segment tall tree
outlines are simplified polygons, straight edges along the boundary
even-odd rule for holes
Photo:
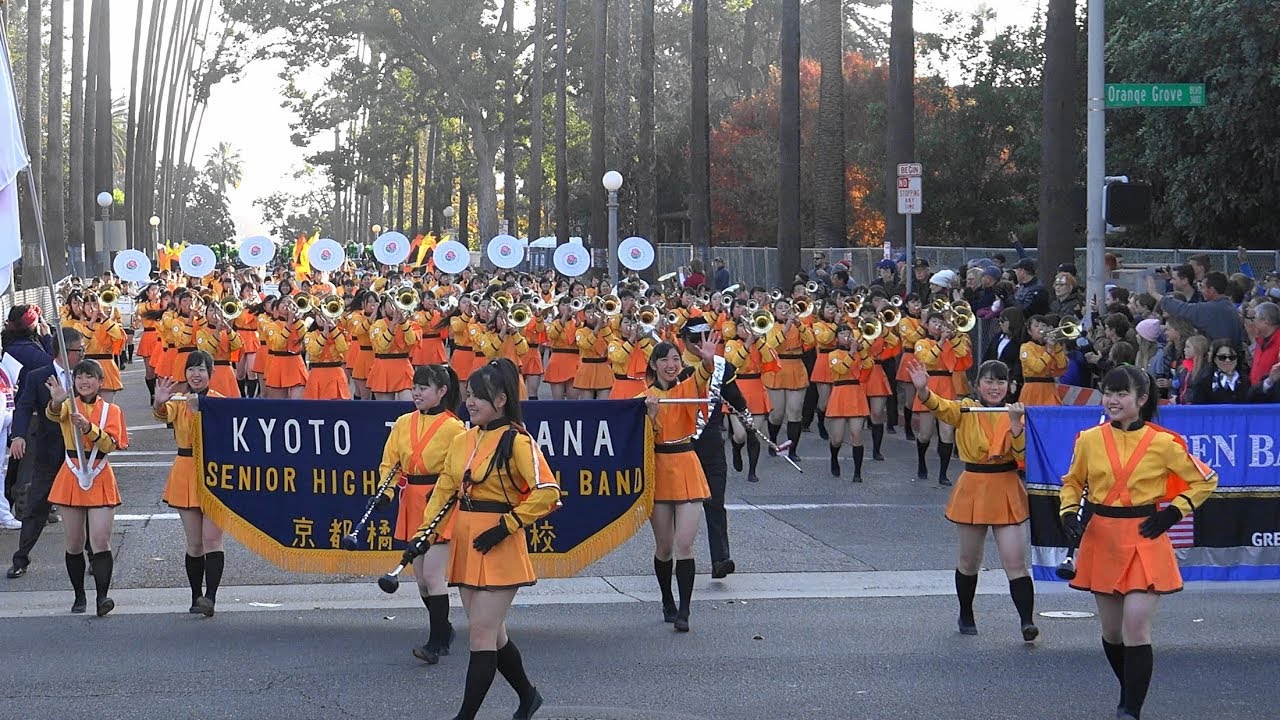
[[[140,203],[134,199],[134,189],[137,179],[135,157],[137,146],[137,140],[139,93],[139,59],[144,40],[144,3],[139,2],[136,9],[133,45],[130,67],[130,82],[126,136],[126,165],[124,169],[124,189],[130,233],[129,247],[138,249],[142,226],[141,219],[138,215]]]
[[[556,40],[557,46],[556,102],[555,121],[556,166],[555,171],[556,203],[556,230],[557,244],[566,244],[570,238],[569,221],[568,153],[567,132],[567,71],[568,59],[567,36],[567,8],[568,0],[556,0],[557,4]]]
[[[591,96],[592,102],[590,137],[590,172],[586,184],[590,194],[590,245],[595,248],[604,247],[607,241],[608,219],[605,204],[605,191],[600,182],[606,170],[605,145],[607,94],[607,46],[608,0],[594,0],[593,50]]]
[[[542,209],[544,136],[545,68],[545,28],[544,17],[545,9],[544,0],[534,0],[534,50],[531,68],[531,94],[529,104],[530,126],[530,150],[527,166],[526,193],[529,204],[527,233],[530,241],[538,239],[542,232]]]
[[[639,114],[636,183],[637,227],[639,234],[656,244],[657,240],[656,194],[657,171],[655,139],[655,0],[641,0],[640,65],[639,85],[637,101]]]
[[[711,202],[709,142],[710,136],[709,89],[709,57],[708,0],[693,0],[691,18],[691,109],[689,214],[691,238],[695,251],[703,257],[704,264],[708,260],[711,229]]]
[[[41,41],[43,28],[42,5],[40,0],[28,0],[26,19],[27,37],[25,63],[24,123],[25,141],[31,163],[27,170],[33,178],[41,179],[41,149],[42,45]],[[44,283],[44,265],[39,259],[41,255],[38,236],[34,226],[36,214],[33,210],[28,216],[28,232],[24,234],[27,240],[24,250],[23,287],[35,287]],[[43,199],[38,195],[27,199],[31,208],[40,207]],[[37,187],[37,193],[46,193],[45,189]]]
[[[1076,0],[1050,0],[1048,4],[1044,40],[1044,69],[1042,80],[1041,170],[1037,242],[1040,266],[1046,272],[1062,263],[1073,261],[1076,234],[1075,225],[1084,219],[1072,217],[1071,212],[1077,150],[1075,126],[1076,113],[1075,84],[1077,56],[1077,28],[1075,18]]]
[[[63,133],[63,98],[62,83],[64,75],[63,53],[64,41],[64,0],[50,0],[50,32],[48,73],[47,140],[47,161],[44,165],[45,177],[43,184],[43,191],[45,202],[45,225],[50,267],[54,278],[61,278],[66,274],[65,191],[65,163]]]
[[[83,275],[85,218],[85,191],[84,156],[85,150],[84,117],[85,90],[84,19],[85,0],[73,0],[72,9],[71,59],[68,140],[69,145],[68,204],[68,230],[67,243],[72,272]]]
[[[227,142],[220,140],[209,153],[206,160],[205,173],[209,180],[217,186],[219,194],[225,196],[229,188],[238,188],[243,180],[243,160],[239,151]]]
[[[421,164],[421,146],[422,138],[419,130],[415,129],[413,133],[411,152],[411,208],[409,218],[410,236],[416,236],[421,230],[422,226],[420,222],[419,205],[420,200],[422,171]]]
[[[800,17],[799,0],[782,0],[779,44],[780,60],[778,165],[779,176],[777,241],[779,252],[780,277],[785,286],[800,270],[800,234],[801,230],[800,203],[800,99],[799,94],[800,76]]]
[[[818,0],[819,20],[818,51],[821,67],[816,149],[818,174],[815,186],[816,234],[815,241],[819,247],[843,247],[846,238],[845,145],[844,127],[843,32],[844,23],[842,0]]]
[[[507,0],[504,6],[502,23],[505,27],[506,58],[508,63],[504,81],[503,147],[504,199],[504,217],[509,235],[518,235],[518,205],[516,147],[515,137],[517,84],[515,67],[518,50],[516,39],[514,14],[515,0]]]
[[[915,55],[913,20],[913,0],[892,0],[889,62],[887,148],[885,175],[885,199],[886,239],[896,247],[905,247],[905,220],[897,211],[896,186],[896,164],[916,161],[914,118]]]
[[[743,98],[750,97],[753,93],[753,82],[757,71],[754,64],[755,48],[757,37],[757,20],[763,0],[751,0],[746,9],[744,16],[741,50],[742,54],[738,77],[738,95]]]

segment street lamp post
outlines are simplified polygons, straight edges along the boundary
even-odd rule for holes
[[[602,183],[608,194],[608,267],[611,286],[616,286],[619,281],[618,258],[618,192],[623,183],[623,176],[616,171],[609,171],[602,177]]]
[[[452,206],[447,206],[443,209],[442,213],[445,220],[445,234],[447,238],[449,232],[452,228],[452,218],[454,217],[455,211]]]
[[[151,249],[153,253],[158,251],[159,243],[159,232],[160,218],[154,215],[149,218],[149,223],[153,231],[153,245]]]
[[[376,238],[380,234],[383,228],[380,224],[374,224],[371,229]]]
[[[96,238],[97,242],[94,273],[100,272],[102,268],[106,267],[109,263],[108,237],[110,233],[111,207],[114,201],[113,194],[107,190],[96,195],[96,201],[101,210],[100,232]]]

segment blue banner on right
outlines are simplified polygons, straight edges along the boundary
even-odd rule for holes
[[[1184,580],[1280,580],[1280,412],[1272,405],[1163,406],[1155,422],[1184,436],[1192,453],[1219,473],[1218,490],[1197,510],[1169,531]],[[1058,521],[1060,478],[1069,470],[1076,434],[1102,421],[1098,407],[1028,407],[1027,486],[1030,502],[1033,576],[1038,580],[1059,580],[1053,572],[1066,556],[1066,542]]]

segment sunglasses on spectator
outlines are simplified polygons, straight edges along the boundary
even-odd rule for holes
[[[1222,361],[1234,361],[1237,359],[1237,355],[1233,354],[1217,354],[1215,359]]]

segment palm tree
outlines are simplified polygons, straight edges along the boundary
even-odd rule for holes
[[[888,83],[887,144],[885,199],[886,239],[896,246],[905,246],[905,218],[897,213],[896,184],[896,166],[900,163],[915,161],[914,110],[914,57],[913,0],[893,0],[891,15]]]
[[[25,79],[24,118],[25,142],[31,162],[28,172],[37,178],[41,177],[41,101],[42,5],[40,0],[28,0],[26,18],[27,44],[25,61],[26,69]],[[44,284],[43,271],[37,233],[31,231],[25,235],[29,239],[24,254],[27,259],[23,266],[23,286],[29,288]],[[41,197],[26,198],[32,208],[39,207]],[[34,224],[35,212],[28,215],[30,229]],[[44,189],[38,188],[37,193]]]
[[[1076,135],[1072,130],[1075,106],[1075,70],[1077,47],[1077,31],[1074,14],[1075,0],[1050,0],[1047,10],[1044,46],[1045,59],[1042,94],[1043,126],[1042,132],[1038,240],[1041,267],[1053,268],[1072,260],[1074,243],[1073,221],[1070,202],[1076,146]]]
[[[72,49],[69,109],[69,206],[68,226],[71,230],[67,243],[75,260],[73,269],[78,272],[83,270],[79,261],[82,256],[85,230],[85,168],[84,104],[85,100],[85,54],[84,50],[85,28],[84,24],[85,0],[73,0],[72,11]]]
[[[780,33],[779,142],[778,163],[779,179],[777,240],[779,251],[780,274],[784,287],[800,270],[800,104],[799,92],[800,24],[799,0],[782,0],[780,16]]]
[[[710,209],[710,159],[709,155],[710,121],[708,102],[709,67],[708,0],[694,0],[692,4],[691,67],[691,118],[689,211],[691,240],[706,262],[710,239],[711,224]]]
[[[209,154],[206,161],[205,170],[211,180],[218,186],[219,192],[225,196],[228,187],[238,188],[243,179],[243,162],[238,150],[234,149],[229,143],[221,140]]]
[[[845,155],[843,65],[843,14],[842,0],[819,0],[818,51],[821,67],[816,145],[815,222],[815,244],[824,247],[841,247],[846,238],[845,207]]]

